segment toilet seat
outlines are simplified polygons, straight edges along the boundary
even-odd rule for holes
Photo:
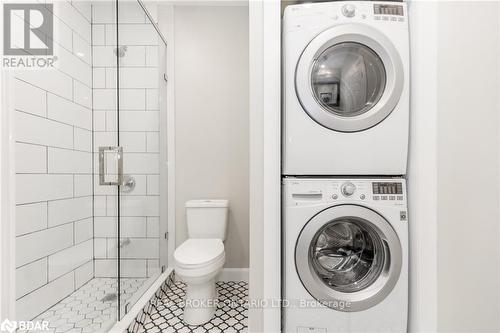
[[[207,268],[213,267],[214,270],[224,264],[225,256],[223,243],[221,239],[188,239],[177,248],[174,253],[174,258],[176,267],[185,270],[203,270]]]

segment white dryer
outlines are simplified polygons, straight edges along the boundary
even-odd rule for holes
[[[296,333],[373,332],[407,332],[408,293],[408,232],[406,187],[404,179],[392,178],[369,179],[303,178],[289,177],[283,179],[283,256],[284,260],[283,309],[283,331]]]
[[[292,5],[285,9],[283,24],[284,83],[283,128],[283,175],[402,175],[406,173],[409,127],[409,45],[407,8],[405,3],[361,1]]]

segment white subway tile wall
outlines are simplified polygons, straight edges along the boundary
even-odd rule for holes
[[[119,73],[117,73],[115,13],[110,3],[103,2],[93,5],[93,64],[94,152],[98,151],[99,146],[117,146],[118,139],[124,151],[124,173],[135,178],[136,183],[134,191],[120,194],[120,229],[122,245],[120,265],[121,277],[132,278],[149,277],[159,272],[159,121],[158,85],[161,77],[158,68],[158,35],[137,2],[121,2],[119,8],[119,47],[127,47],[119,61]],[[118,212],[116,187],[100,186],[97,173],[94,178],[94,267],[95,277],[117,277],[116,262],[119,243],[117,239],[117,218]],[[117,74],[119,78],[119,116],[117,112]],[[94,160],[94,171],[98,167],[96,154]]]
[[[56,61],[54,70],[29,70],[16,72],[14,89],[16,149],[16,317],[20,320],[29,320],[42,313],[94,278],[101,277],[117,277],[117,256],[119,243],[117,228],[118,218],[117,187],[99,185],[97,151],[100,146],[116,146],[118,142],[118,127],[120,144],[124,149],[124,172],[135,178],[136,184],[134,191],[121,194],[120,207],[122,244],[120,265],[122,277],[143,278],[158,274],[159,270],[159,156],[158,37],[141,8],[134,2],[123,2],[120,6],[120,42],[128,47],[120,61],[120,114],[117,113],[117,67],[115,52],[116,29],[113,3],[63,0],[54,3],[54,36]]]
[[[56,1],[54,5],[54,53],[57,57],[55,69],[19,71],[15,73],[14,97],[16,141],[16,280],[16,308],[18,321],[32,319],[66,297],[94,277],[93,263],[92,154],[92,70],[90,1]]]

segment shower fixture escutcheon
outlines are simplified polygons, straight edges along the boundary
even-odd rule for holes
[[[115,50],[113,51],[116,56],[122,58],[120,57],[124,57],[128,48],[127,47],[126,45],[123,45],[113,49]]]

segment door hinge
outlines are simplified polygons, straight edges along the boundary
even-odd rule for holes
[[[163,77],[166,83],[167,81],[168,83],[168,77],[166,73],[165,74],[164,72]]]
[[[164,236],[165,237],[163,238],[168,240],[169,233],[167,232],[165,232]]]
[[[161,267],[161,273],[164,273],[166,269],[166,266],[164,265],[162,266]]]

